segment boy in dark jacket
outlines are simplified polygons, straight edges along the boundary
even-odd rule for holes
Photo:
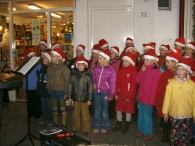
[[[70,78],[68,86],[68,97],[69,105],[73,104],[72,103],[72,99],[74,101],[73,112],[72,127],[72,131],[78,131],[80,128],[80,112],[82,115],[82,127],[83,135],[88,135],[88,134],[90,130],[90,120],[89,107],[87,106],[91,105],[92,98],[93,92],[93,83],[90,71],[87,71],[86,69],[88,65],[87,60],[83,57],[85,56],[78,56],[74,64],[76,67],[75,71],[74,69],[73,71]]]
[[[43,60],[42,64],[43,63],[39,72],[38,73],[38,81],[37,86],[36,93],[41,99],[41,104],[42,116],[42,120],[41,120],[37,123],[42,124],[46,124],[51,125],[53,124],[52,120],[53,122],[52,113],[52,106],[49,92],[47,88],[46,89],[47,77],[47,69],[48,65],[51,61],[50,51],[48,51],[43,54]]]

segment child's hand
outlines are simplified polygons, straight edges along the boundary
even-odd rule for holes
[[[118,100],[118,96],[116,94],[115,96],[115,100]]]
[[[72,99],[70,97],[68,100],[68,105],[71,106],[72,104]]]
[[[131,99],[126,99],[127,102],[131,101],[129,100]]]
[[[168,115],[166,113],[164,116],[164,121],[167,122],[168,122]]]
[[[94,89],[96,89],[96,84],[94,84]]]
[[[113,98],[108,98],[108,102],[109,101],[113,100]]]
[[[143,65],[142,68],[143,71],[147,70],[146,69],[146,65]]]
[[[68,98],[67,97],[67,95],[64,95],[64,99]]]
[[[87,104],[88,106],[91,105],[91,101],[87,101]]]

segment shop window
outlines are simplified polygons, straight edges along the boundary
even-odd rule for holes
[[[158,0],[158,10],[171,10],[171,0]]]

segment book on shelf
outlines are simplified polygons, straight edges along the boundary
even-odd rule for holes
[[[62,129],[55,127],[51,127],[40,131],[39,132],[44,135],[50,135],[55,134],[63,131],[62,130]]]
[[[40,57],[25,57],[17,67],[13,70],[12,69],[12,73],[21,74],[25,76],[39,63],[41,62],[42,58]]]

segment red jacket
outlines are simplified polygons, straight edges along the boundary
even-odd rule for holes
[[[174,77],[174,72],[170,70],[166,70],[165,72],[161,74],[159,81],[157,86],[156,95],[154,106],[158,107],[158,114],[160,117],[164,117],[163,113],[162,112],[163,101],[164,99],[167,83],[168,85],[168,80]]]
[[[158,56],[159,61],[157,62],[158,64],[159,69],[165,61],[166,63],[166,56]]]
[[[116,84],[115,95],[117,95],[123,98],[134,99],[134,98],[136,91],[136,76],[138,72],[137,73],[137,68],[133,66],[129,66],[127,67],[123,67],[118,70],[117,75]]]

